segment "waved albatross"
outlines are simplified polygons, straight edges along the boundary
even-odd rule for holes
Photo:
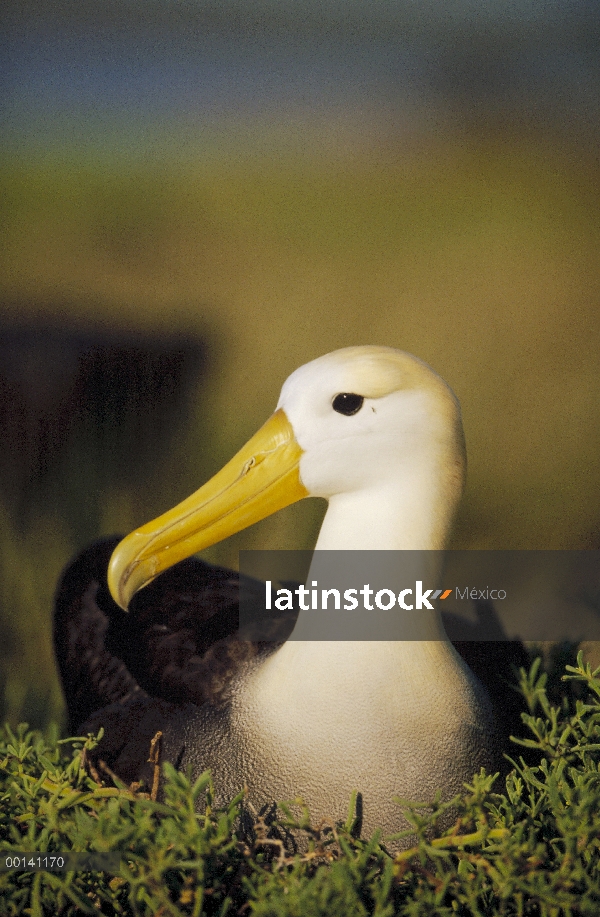
[[[327,354],[299,368],[285,381],[275,413],[235,457],[202,488],[173,509],[127,536],[113,552],[107,577],[114,603],[101,580],[113,542],[94,547],[66,572],[58,593],[55,641],[72,723],[86,731],[105,727],[104,754],[127,780],[147,775],[148,740],[159,728],[163,733],[163,757],[183,768],[190,763],[196,774],[211,768],[219,801],[229,798],[247,784],[249,800],[257,809],[301,795],[315,819],[345,817],[351,790],[362,793],[363,830],[399,831],[404,825],[392,797],[428,800],[441,788],[446,799],[457,793],[481,766],[493,767],[497,757],[496,729],[487,694],[446,637],[438,612],[426,616],[399,611],[393,640],[380,641],[289,640],[271,652],[246,652],[230,639],[237,626],[237,575],[186,558],[303,497],[325,497],[329,504],[314,551],[425,551],[443,549],[463,487],[465,456],[459,403],[447,384],[420,359],[389,347],[358,345]],[[189,581],[174,604],[172,586],[175,573]],[[87,592],[77,593],[83,564],[91,562]],[[300,611],[296,625],[299,634],[310,613]]]

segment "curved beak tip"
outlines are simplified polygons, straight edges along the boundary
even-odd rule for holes
[[[114,600],[124,611],[128,611],[128,607],[130,598],[127,594],[126,588],[128,579],[127,569],[124,569],[120,559],[120,550],[123,543],[122,541],[114,551],[111,557],[108,569],[107,579],[109,590]]]

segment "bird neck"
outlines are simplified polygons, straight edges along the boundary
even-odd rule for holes
[[[351,641],[374,640],[409,641],[446,640],[436,603],[421,602],[421,596],[438,588],[442,562],[442,552],[453,509],[435,483],[436,475],[428,476],[421,467],[411,479],[404,475],[393,483],[332,496],[320,533],[307,579],[307,587],[313,589],[310,602],[301,605],[292,639],[298,641],[333,640]],[[377,602],[389,603],[389,596],[376,601],[362,591],[367,584],[375,596],[381,588],[399,598],[386,610]],[[333,589],[340,597],[339,610],[335,610],[321,597],[324,590]],[[355,590],[358,604],[350,614],[351,604],[345,603],[342,610],[341,597],[348,588]]]
[[[315,550],[385,550],[389,551],[408,550],[441,550],[445,545],[458,496],[439,475],[428,473],[427,469],[419,468],[409,477],[405,476],[400,480],[378,483],[370,488],[331,496]]]
[[[442,562],[441,548],[449,523],[449,518],[442,519],[439,510],[443,503],[439,493],[422,473],[406,484],[406,478],[393,485],[337,495],[331,498],[307,577],[306,588],[311,591],[303,597],[291,640],[307,642],[340,640],[345,642],[378,641],[421,641],[446,639],[436,602],[422,599],[432,594],[439,586]],[[351,599],[347,589],[353,590],[355,599]]]
[[[331,496],[307,580],[322,583],[329,561],[321,552],[389,552],[389,567],[384,567],[390,586],[402,588],[422,580],[423,588],[438,588],[439,565],[463,483],[463,465],[459,455],[441,453],[430,460],[417,461],[397,474],[368,488]],[[320,612],[316,628],[314,610],[300,611],[292,637],[271,659],[260,675],[261,679],[281,678],[288,684],[292,670],[299,683],[311,678],[324,686],[335,680],[334,672],[339,668],[340,684],[353,681],[350,674],[360,669],[379,683],[380,678],[394,677],[399,668],[412,671],[421,664],[431,671],[432,661],[437,660],[434,668],[438,673],[456,665],[456,655],[447,639],[439,613],[434,605],[434,611],[408,611],[395,607],[384,640],[367,637],[328,640],[326,627],[317,626],[325,614]],[[360,572],[370,560],[364,556]],[[394,552],[404,552],[404,557],[392,556]]]

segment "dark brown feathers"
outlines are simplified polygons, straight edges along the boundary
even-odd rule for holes
[[[133,598],[129,612],[125,612],[112,600],[105,582],[110,557],[120,538],[112,537],[95,543],[79,555],[67,568],[60,582],[55,602],[54,643],[72,730],[79,730],[95,712],[113,704],[124,704],[147,697],[179,705],[190,703],[200,705],[207,700],[218,701],[239,665],[256,653],[257,645],[235,638],[238,627],[238,573],[193,559],[187,560],[167,571]]]

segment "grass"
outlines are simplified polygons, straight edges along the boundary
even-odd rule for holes
[[[519,741],[531,758],[514,760],[504,788],[483,771],[452,801],[423,804],[397,800],[409,822],[408,845],[396,854],[378,833],[368,840],[357,836],[352,798],[346,823],[311,825],[310,815],[298,801],[281,807],[274,825],[254,815],[253,826],[242,832],[237,817],[245,799],[243,791],[223,809],[214,809],[211,775],[206,772],[193,786],[186,777],[165,764],[164,800],[157,801],[114,780],[94,780],[93,738],[70,740],[70,747],[21,726],[15,734],[7,727],[0,739],[0,857],[8,852],[117,852],[121,864],[111,872],[0,872],[0,899],[4,915],[43,914],[212,915],[254,914],[263,917],[381,917],[427,915],[446,917],[595,917],[600,903],[599,852],[600,668],[593,673],[580,654],[576,666],[567,666],[560,693],[554,676],[551,696],[546,673],[540,672],[540,658],[520,674],[520,689],[529,712],[522,715],[530,736]],[[451,828],[442,832],[435,826],[450,807],[456,819]],[[303,852],[292,854],[286,837],[304,837]]]

